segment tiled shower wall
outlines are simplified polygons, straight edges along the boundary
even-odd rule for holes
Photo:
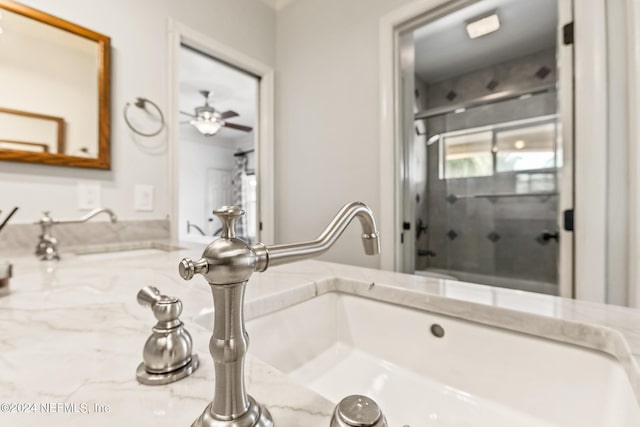
[[[542,171],[534,173],[505,173],[490,177],[451,179],[439,179],[439,142],[426,147],[426,169],[421,180],[426,182],[425,193],[417,194],[417,219],[428,225],[428,230],[417,240],[416,270],[437,269],[484,275],[513,278],[555,284],[557,280],[558,244],[553,240],[544,243],[539,237],[544,230],[555,231],[557,227],[558,196],[539,196],[504,198],[472,198],[467,196],[504,193],[557,191],[556,171]],[[458,104],[492,93],[508,90],[522,90],[556,82],[555,50],[547,50],[433,84],[419,86],[419,102],[429,108]],[[440,133],[548,115],[556,113],[556,92],[549,92],[530,97],[469,109],[465,112],[434,117],[425,121],[426,135],[418,144],[425,144],[429,137]],[[469,197],[456,199],[451,195]]]

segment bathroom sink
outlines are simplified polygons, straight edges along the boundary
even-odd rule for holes
[[[83,260],[94,261],[98,261],[143,256],[156,255],[178,250],[183,249],[181,247],[161,242],[147,241],[139,242],[128,242],[71,248],[70,251],[74,253]]]
[[[364,394],[376,400],[386,415],[390,426],[417,426],[567,427],[640,426],[640,410],[625,372],[616,359],[600,352],[422,311],[339,293],[329,293],[247,322],[250,339],[249,353],[288,375],[292,380],[313,390],[336,403],[349,394]],[[211,326],[211,314],[199,316],[196,321],[207,328]]]

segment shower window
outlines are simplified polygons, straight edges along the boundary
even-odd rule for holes
[[[556,155],[555,151],[556,129],[555,123],[549,122],[547,123],[504,130],[496,130],[495,134],[496,140],[496,172],[504,172],[556,168]]]
[[[557,148],[557,123],[555,117],[548,116],[516,122],[506,123],[485,127],[445,133],[440,136],[440,142],[441,146],[440,179],[470,178],[492,176],[499,173],[554,169],[560,166],[561,161]]]
[[[490,131],[481,131],[479,132],[471,132],[459,135],[444,136],[442,140],[444,148],[444,169],[446,178],[460,178],[490,176],[493,174],[492,142],[494,134]]]

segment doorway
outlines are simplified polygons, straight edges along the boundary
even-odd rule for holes
[[[221,233],[222,225],[212,212],[219,207],[232,205],[242,207],[246,212],[245,216],[239,219],[236,226],[237,236],[249,243],[256,243],[257,234],[255,158],[256,138],[255,130],[258,119],[258,96],[259,78],[225,63],[214,57],[182,44],[180,49],[178,77],[180,90],[179,97],[179,148],[180,152],[178,236],[180,240],[208,242]]]
[[[272,68],[178,22],[169,20],[169,96],[171,108],[168,115],[172,127],[170,132],[169,159],[171,165],[170,184],[172,205],[171,214],[171,234],[174,239],[210,243],[220,232],[221,226],[211,211],[223,205],[239,205],[247,212],[236,228],[237,235],[251,243],[259,241],[269,244],[274,240],[273,130],[274,116],[274,73]]]
[[[573,208],[572,67],[571,44],[562,42],[566,31],[560,23],[571,17],[571,1],[543,0],[532,2],[513,0],[480,0],[473,2],[450,2],[447,7],[426,15],[399,33],[400,110],[403,116],[400,137],[399,163],[401,196],[399,202],[403,224],[400,267],[406,272],[563,296],[573,296],[573,240],[570,217]]]

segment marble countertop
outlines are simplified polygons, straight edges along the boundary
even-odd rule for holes
[[[185,283],[177,274],[177,264],[182,257],[200,258],[203,245],[190,245],[186,250],[100,259],[87,256],[65,255],[60,262],[40,262],[32,255],[13,257],[14,275],[10,282],[11,292],[0,300],[0,425],[15,426],[120,426],[189,426],[209,402],[213,393],[213,364],[207,350],[211,332],[193,323],[195,317],[210,310],[212,305],[209,287],[201,276]],[[247,320],[328,292],[338,291],[417,308],[603,351],[617,358],[626,371],[636,396],[640,396],[640,310],[589,303],[530,293],[316,261],[306,261],[272,268],[253,275],[246,292],[245,316]],[[194,339],[194,351],[200,355],[201,367],[190,378],[165,386],[143,386],[135,380],[135,369],[142,359],[142,348],[155,321],[150,310],[136,304],[138,289],[149,285],[156,286],[162,293],[181,298],[184,304],[182,319]],[[311,391],[292,383],[284,374],[252,357],[250,349],[246,367],[248,392],[270,410],[278,426],[328,426],[334,404]]]

